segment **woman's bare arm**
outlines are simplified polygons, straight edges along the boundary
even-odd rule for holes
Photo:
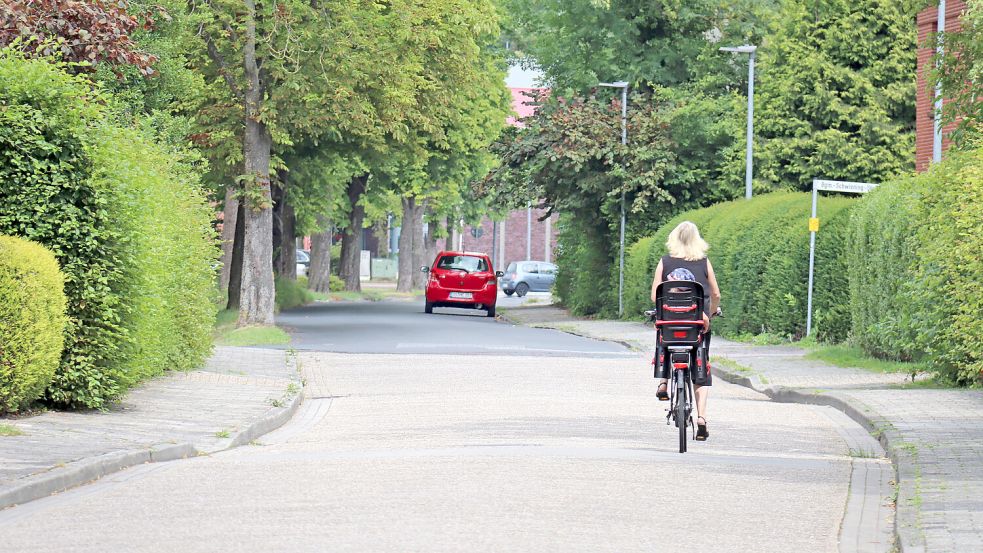
[[[714,271],[709,259],[707,259],[707,264],[708,280],[710,287],[710,299],[711,303],[709,312],[714,313],[719,306],[720,306],[721,296],[720,290],[716,279]]]
[[[663,265],[662,261],[660,260],[655,271],[651,291],[651,300],[654,304],[657,301],[656,290],[658,286],[662,281]]]

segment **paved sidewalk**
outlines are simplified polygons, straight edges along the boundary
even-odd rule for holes
[[[757,346],[730,342],[714,336],[711,348],[712,358],[725,358],[733,363],[716,362],[713,372],[726,380],[746,385],[779,401],[831,405],[840,409],[864,426],[881,441],[892,458],[897,472],[897,512],[895,528],[900,549],[904,552],[926,552],[983,551],[983,392],[978,390],[902,389],[906,375],[876,373],[859,369],[838,367],[805,358],[806,351],[793,346]],[[548,327],[598,339],[619,341],[646,352],[653,344],[653,332],[647,325],[634,322],[576,319],[560,308],[513,308],[502,313],[505,318],[519,324]]]
[[[211,453],[246,443],[282,424],[296,407],[300,397],[301,379],[294,357],[283,351],[219,346],[202,370],[171,373],[151,380],[130,391],[122,401],[106,411],[75,412],[51,411],[32,417],[2,421],[20,431],[23,435],[0,437],[0,509],[35,499],[87,482],[129,466],[146,462],[163,461]]]

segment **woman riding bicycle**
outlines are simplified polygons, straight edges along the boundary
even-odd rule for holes
[[[710,327],[710,315],[719,309],[721,296],[712,266],[706,255],[709,246],[701,237],[697,226],[690,221],[681,222],[670,234],[666,244],[669,253],[662,257],[655,271],[652,285],[651,296],[653,303],[657,301],[656,292],[658,285],[664,281],[677,280],[692,280],[702,285],[705,294],[709,293],[709,298],[705,297],[703,319],[704,323],[703,346],[709,359]],[[712,377],[707,366],[707,380],[702,386],[694,383],[698,415],[696,440],[706,440],[709,435],[706,416],[707,411],[708,387],[712,385]],[[660,401],[668,401],[668,379],[662,378],[656,395]]]

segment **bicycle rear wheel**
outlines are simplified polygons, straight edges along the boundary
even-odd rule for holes
[[[687,430],[686,406],[688,399],[686,396],[686,386],[685,373],[681,370],[676,370],[676,408],[675,418],[679,432],[679,452],[684,454],[687,450],[687,438],[686,434]]]

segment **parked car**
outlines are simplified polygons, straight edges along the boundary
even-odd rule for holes
[[[297,276],[307,276],[310,263],[310,256],[308,251],[299,249],[296,249],[296,262]]]
[[[526,260],[510,263],[500,283],[501,288],[507,296],[511,296],[513,293],[520,297],[524,296],[530,291],[550,291],[556,279],[557,268],[555,264],[539,261]]]
[[[425,299],[425,313],[432,313],[435,307],[460,307],[486,310],[488,317],[495,317],[497,294],[497,277],[502,276],[502,272],[495,273],[491,261],[487,254],[470,252],[440,251],[430,267],[421,267],[421,271],[428,274]]]

